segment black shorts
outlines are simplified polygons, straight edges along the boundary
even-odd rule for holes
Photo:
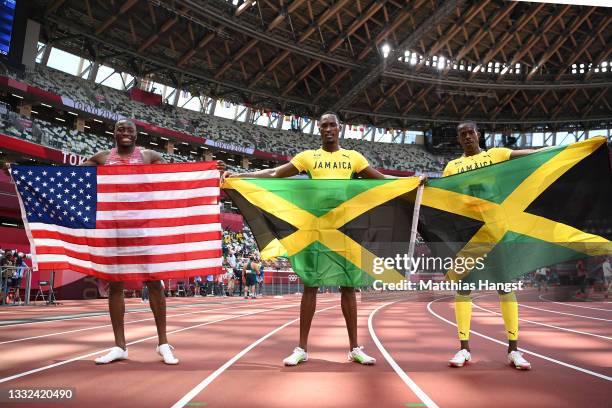
[[[246,275],[246,285],[248,286],[252,286],[257,284],[257,281],[256,274],[248,273]]]

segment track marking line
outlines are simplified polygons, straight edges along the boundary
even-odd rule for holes
[[[519,305],[522,309],[523,307],[527,308],[539,310],[547,312],[552,313],[571,316],[576,317],[587,319],[603,321],[608,322],[612,322],[612,319],[607,319],[588,316],[574,314],[544,309],[532,306],[528,306],[521,303]]]
[[[92,314],[85,316],[75,317],[61,318],[55,319],[52,317],[47,320],[31,322],[27,322],[10,324],[0,324],[0,329],[7,327],[13,327],[25,325],[39,324],[44,323],[62,321],[66,321],[84,319],[95,317],[105,316],[108,315],[108,307],[106,310],[98,312],[91,312]],[[248,303],[246,302],[235,301],[231,302],[221,302],[217,303],[199,302],[195,304],[186,304],[173,306],[171,305],[168,309],[177,309],[199,307],[200,305],[215,304],[227,304]],[[147,313],[151,310],[149,307],[145,309],[139,309],[131,311],[127,311],[125,314]]]
[[[104,324],[106,325],[101,325],[77,329],[60,332],[49,333],[41,335],[22,338],[4,341],[0,341],[0,345],[36,339],[66,334],[103,328],[112,326],[112,324]],[[190,312],[171,315],[165,317],[169,318],[188,315],[206,313],[219,310],[231,310],[249,306],[245,304],[241,306],[225,307],[201,310]],[[154,316],[146,319],[131,320],[124,323],[125,325],[133,323],[137,323],[147,321],[154,320]],[[272,303],[260,303],[261,306],[278,304],[278,302],[274,302]]]
[[[544,295],[539,295],[539,299],[544,301],[563,305],[567,306],[597,310],[609,312],[612,312],[612,309],[607,309],[592,307],[581,305],[576,305],[571,303],[563,302],[559,302],[548,299],[544,297],[542,296]]]
[[[8,377],[0,378],[0,383],[4,383],[16,379],[63,365],[86,358],[101,354],[110,350],[111,348],[104,349],[82,355],[66,360],[20,373]],[[167,334],[172,334],[212,324],[234,319],[257,314],[299,306],[299,303],[292,305],[287,305],[269,309],[268,310],[246,313],[241,315],[228,317],[183,328],[168,332]],[[132,345],[159,338],[155,335],[144,338],[127,343],[126,346]]]
[[[612,377],[599,373],[552,358],[523,348],[518,348],[522,352],[534,356],[559,365],[608,381],[612,381]],[[427,309],[432,315],[449,324],[456,327],[456,324],[434,312],[431,307],[432,303],[445,298],[440,298],[428,303]],[[507,347],[507,343],[493,338],[473,330],[470,330],[470,333]]]
[[[607,340],[612,340],[612,337],[605,336],[591,333],[572,329],[565,328],[557,326],[539,322],[534,321],[522,318],[520,318],[517,320],[533,324],[547,327],[564,331],[590,336],[601,338]],[[482,307],[478,305],[474,302],[472,302],[473,306],[484,311],[492,314],[501,315],[501,313],[490,310]]]
[[[174,408],[181,408],[189,404],[191,400],[201,392],[211,383],[232,365],[254,348],[273,335],[288,326],[300,320],[299,316],[298,318],[291,320],[284,324],[269,332],[245,348],[221,366],[188,392],[171,407]],[[334,308],[340,307],[336,305],[315,311],[315,314]]]
[[[438,405],[421,389],[395,361],[382,344],[375,333],[373,326],[373,317],[380,309],[396,302],[390,302],[381,305],[371,312],[368,319],[368,326],[369,332],[375,344],[384,357],[387,362],[394,370],[402,380],[409,388],[425,405],[418,405],[421,406],[425,406],[429,408],[438,408]],[[416,406],[415,404],[410,406]]]

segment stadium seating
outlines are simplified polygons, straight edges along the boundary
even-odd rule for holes
[[[291,156],[302,150],[319,147],[319,136],[292,131],[273,129],[226,119],[168,105],[154,106],[132,101],[126,93],[91,82],[38,64],[36,69],[27,73],[25,80],[32,85],[70,98],[76,101],[101,108],[156,125],[213,140],[257,149],[268,152]],[[357,150],[363,153],[373,166],[385,169],[415,171],[440,171],[448,158],[433,155],[425,150],[422,146],[374,142],[352,139],[346,139],[341,142],[343,147]]]

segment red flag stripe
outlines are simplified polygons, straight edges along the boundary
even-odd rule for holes
[[[220,221],[220,214],[210,214],[212,215],[191,216],[168,219],[116,220],[106,220],[96,221],[96,228],[101,229],[143,228],[169,227],[200,224],[219,223]]]
[[[216,162],[197,162],[193,163],[167,164],[138,165],[140,166],[126,165],[100,166],[96,168],[98,175],[111,175],[134,174],[145,174],[152,173],[152,174],[196,171],[209,170],[214,170],[218,167]]]
[[[135,281],[140,280],[147,281],[173,279],[187,279],[194,276],[216,275],[222,273],[222,266],[204,268],[152,273],[141,273],[137,272],[131,273],[113,274],[103,273],[90,268],[86,268],[66,262],[44,262],[39,264],[39,270],[58,270],[69,269],[73,271],[97,277],[109,281]]]
[[[88,253],[83,253],[75,251],[62,247],[39,246],[37,249],[37,255],[50,254],[67,255],[67,256],[85,261],[90,261],[98,264],[107,265],[147,264],[185,261],[196,260],[206,258],[219,258],[222,256],[221,249],[216,249],[190,252],[186,253],[180,253],[156,255],[120,256],[109,256],[111,257],[93,255]]]
[[[217,231],[161,236],[144,237],[122,238],[97,238],[74,236],[54,231],[38,230],[32,230],[32,236],[36,239],[53,239],[62,240],[68,243],[80,245],[88,245],[92,247],[119,247],[168,245],[186,243],[200,242],[214,240],[221,240],[222,235],[221,231]]]
[[[197,197],[184,199],[152,201],[134,202],[98,202],[97,207],[97,211],[112,211],[135,210],[159,209],[182,208],[203,205],[207,205],[218,204],[219,198],[218,196],[208,196],[206,197]]]
[[[183,190],[207,187],[219,187],[219,179],[205,179],[203,180],[199,180],[162,182],[135,184],[98,184],[97,189],[98,193],[134,192],[163,191]]]

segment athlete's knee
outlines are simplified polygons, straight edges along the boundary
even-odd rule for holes
[[[163,288],[161,284],[161,281],[147,281],[146,284],[148,288],[150,294],[155,293],[153,294],[163,293]]]
[[[110,282],[109,287],[109,295],[114,296],[123,295],[124,291],[124,282]]]

